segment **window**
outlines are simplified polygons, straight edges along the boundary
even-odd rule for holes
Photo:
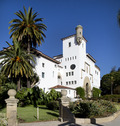
[[[45,78],[45,74],[46,73],[42,72],[42,78]]]
[[[74,73],[72,70],[72,75],[73,77]]]
[[[70,91],[69,89],[69,93],[70,95]]]
[[[45,88],[43,88],[44,93],[45,92]]]
[[[71,84],[70,80],[69,82],[69,86]]]
[[[66,82],[66,85],[68,85],[68,82]]]
[[[77,84],[77,81],[74,81],[75,84]]]
[[[54,70],[53,72],[53,78],[54,76]]]
[[[75,60],[77,58],[75,55]]]
[[[66,71],[66,76],[68,76],[68,73]]]
[[[65,70],[67,68],[65,65]]]
[[[69,72],[69,76],[71,76],[71,72]]]
[[[71,42],[69,42],[68,45],[68,47],[71,47]]]
[[[72,85],[74,83],[72,80]]]
[[[45,65],[45,63],[42,63],[42,67],[46,66]]]

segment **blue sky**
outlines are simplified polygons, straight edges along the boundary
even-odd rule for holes
[[[47,27],[47,31],[45,31],[46,36],[45,41],[41,46],[37,48],[37,49],[41,51],[45,54],[51,57],[56,56],[54,55],[62,54],[62,43],[61,38],[63,38],[70,35],[75,34],[75,27],[79,24],[83,26],[83,34],[84,36],[87,40],[87,52],[95,58],[97,62],[95,63],[100,67],[101,71],[101,77],[106,74],[110,72],[111,68],[116,65],[116,68],[120,67],[120,27],[118,26],[117,17],[118,11],[120,8],[120,0],[0,0],[0,13],[1,11],[0,18],[0,51],[3,47],[7,47],[7,45],[5,41],[12,43],[12,40],[10,38],[9,31],[8,27],[10,26],[9,21],[17,17],[14,13],[20,10],[24,11],[23,10],[23,6],[25,6],[27,10],[29,6],[33,8],[34,11],[39,13],[38,17],[44,18],[43,24],[44,23]]]

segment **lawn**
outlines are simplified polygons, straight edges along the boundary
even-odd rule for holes
[[[31,104],[30,106],[22,107],[18,107],[18,111],[17,109],[18,113],[17,115],[18,117],[20,122],[27,122],[42,121],[57,120],[59,115],[59,112],[58,111],[54,111],[47,109],[48,108],[44,105],[40,105],[39,108],[39,120],[37,120],[37,108],[32,106]],[[0,110],[0,114],[1,113],[3,112],[4,114],[6,111],[5,107],[4,109]]]

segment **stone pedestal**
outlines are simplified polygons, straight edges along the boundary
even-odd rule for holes
[[[4,101],[7,103],[7,108],[6,113],[7,111],[8,126],[17,126],[17,104],[19,100],[15,98],[16,92],[14,89],[10,89],[8,92],[9,98]]]
[[[62,97],[61,98],[59,101],[59,107],[60,105],[59,112],[59,120],[62,121],[75,122],[74,116],[69,109],[69,106],[70,98],[67,97],[67,90],[61,90]]]

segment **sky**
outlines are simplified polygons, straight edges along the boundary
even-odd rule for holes
[[[52,57],[56,55],[62,54],[62,42],[61,38],[63,38],[70,35],[75,34],[75,27],[79,24],[83,26],[83,36],[86,38],[87,42],[87,53],[89,53],[96,61],[96,65],[100,67],[101,73],[101,77],[106,74],[110,72],[113,67],[116,66],[116,68],[120,67],[120,28],[118,24],[117,17],[118,12],[120,8],[120,0],[0,0],[0,50],[4,49],[3,48],[3,47],[7,47],[6,41],[7,41],[12,44],[12,39],[10,39],[10,36],[8,27],[10,26],[9,22],[13,19],[18,18],[14,13],[20,10],[23,12],[23,7],[24,5],[28,11],[28,7],[32,7],[34,11],[34,12],[38,12],[38,18],[44,18],[43,22],[47,27],[47,31],[44,31],[45,35],[46,35],[45,42],[39,47],[36,48],[41,51],[45,54],[51,57]]]

